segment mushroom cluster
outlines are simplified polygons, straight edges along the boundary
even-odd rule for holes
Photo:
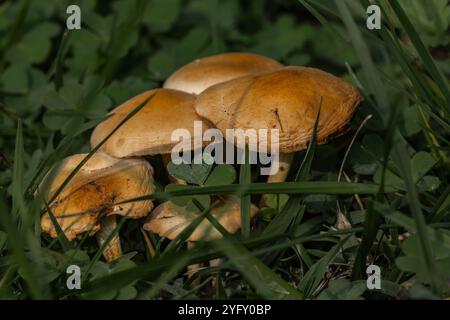
[[[52,200],[41,219],[41,229],[54,238],[58,235],[54,222],[50,214],[54,216],[69,241],[87,232],[97,237],[100,245],[111,238],[104,252],[105,260],[111,261],[120,257],[122,253],[119,236],[110,234],[116,229],[115,215],[137,218],[147,217],[143,228],[172,240],[195,219],[195,214],[169,201],[159,204],[155,209],[151,200],[120,204],[125,200],[154,193],[153,167],[142,157],[161,155],[166,165],[170,160],[170,154],[175,143],[172,139],[172,131],[181,128],[192,131],[194,121],[202,121],[202,129],[216,128],[223,132],[227,129],[279,129],[280,168],[276,174],[269,177],[268,182],[280,182],[286,179],[293,153],[305,149],[312,133],[319,109],[321,113],[317,134],[318,143],[325,143],[332,137],[344,133],[361,97],[357,90],[346,82],[328,73],[314,68],[283,65],[272,59],[251,53],[225,53],[196,60],[184,66],[172,74],[165,82],[163,87],[142,93],[112,110],[108,117],[94,129],[90,141],[92,149],[97,146],[138,106],[149,100],[136,115],[120,126],[82,167],[59,194],[53,197],[54,193],[85,156],[83,154],[71,156],[58,165],[57,173],[52,175],[46,197]],[[210,211],[228,232],[234,233],[241,227],[239,198],[225,197],[219,206]],[[220,233],[205,220],[194,231],[188,241],[192,242],[220,237]],[[252,204],[251,217],[257,215],[258,207]],[[185,182],[169,175],[172,182],[181,183]]]

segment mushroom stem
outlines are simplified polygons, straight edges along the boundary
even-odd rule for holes
[[[294,153],[279,153],[279,166],[278,171],[274,174],[269,176],[267,182],[268,183],[277,183],[284,182],[286,179],[288,174],[294,157]],[[260,208],[268,207],[267,200],[268,195],[264,194],[261,199],[260,204]]]
[[[169,177],[170,182],[176,184],[185,185],[186,183],[184,180],[180,179],[177,178],[173,176],[167,171],[167,167],[171,160],[171,155],[170,153],[168,154],[162,154],[162,158],[164,166],[166,169],[167,173]]]
[[[220,265],[223,261],[223,259],[221,258],[217,258],[215,259],[209,260],[209,266],[212,267],[216,267],[220,266]],[[214,289],[216,288],[216,279],[214,276],[211,281],[211,288]],[[213,275],[213,276],[217,274],[215,273],[211,274]]]
[[[117,226],[116,221],[116,216],[112,215],[104,218],[104,219],[101,223],[101,228],[96,234],[96,236],[99,246],[102,246],[106,241],[110,235],[115,230]],[[119,258],[122,256],[122,250],[120,241],[120,237],[117,233],[111,240],[106,247],[103,253],[104,258],[109,262]]]
[[[194,264],[192,264],[187,266],[188,274],[189,279],[194,273],[202,267],[202,265],[198,263]],[[196,278],[191,284],[191,288],[193,288],[199,285],[200,283],[200,278]],[[195,243],[191,241],[188,241],[187,244],[188,251],[194,248],[195,247]]]

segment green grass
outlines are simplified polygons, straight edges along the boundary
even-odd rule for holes
[[[44,5],[37,1],[5,1],[0,8],[0,299],[182,299],[186,298],[347,299],[408,299],[425,297],[444,298],[450,297],[450,182],[449,142],[450,138],[449,44],[450,6],[439,0],[418,2],[430,10],[417,11],[403,1],[373,1],[382,8],[382,29],[369,31],[365,26],[365,9],[370,2],[343,0],[257,1],[250,5],[237,0],[223,1],[109,1],[74,1],[82,6],[83,30],[65,32],[65,8],[70,2],[53,0]],[[267,55],[284,63],[315,66],[345,78],[359,88],[364,99],[354,119],[349,133],[322,146],[315,143],[316,126],[307,150],[297,153],[288,179],[285,183],[268,184],[258,174],[260,169],[247,163],[238,166],[184,167],[184,177],[192,179],[187,186],[167,186],[167,178],[159,157],[147,157],[158,176],[156,193],[129,202],[151,199],[157,204],[171,199],[195,209],[199,216],[173,242],[141,230],[143,221],[121,218],[115,231],[121,235],[125,256],[109,264],[101,259],[106,243],[101,248],[88,236],[69,242],[54,217],[50,216],[59,236],[55,240],[40,232],[40,216],[85,163],[100,148],[88,149],[90,133],[110,109],[140,92],[159,86],[169,74],[182,65],[199,57],[226,51],[249,51]],[[242,230],[231,236],[209,212],[217,203],[212,195],[233,195],[241,198]],[[43,195],[48,183],[42,180],[63,157],[80,152],[89,153],[47,203]],[[189,251],[185,243],[193,231],[205,218],[223,235],[223,239],[200,242]],[[365,289],[366,267],[370,264],[379,265],[382,271],[382,289],[374,292]],[[75,263],[82,268],[82,290],[67,290],[66,285],[66,267]],[[262,194],[274,195],[267,208],[250,222],[250,204],[258,204]],[[186,266],[199,262],[206,265],[191,278],[185,276]],[[147,100],[130,113],[100,144],[105,143],[113,133],[144,106]],[[335,221],[339,212],[352,224],[349,228],[339,228]],[[221,258],[219,266],[207,266],[208,260]],[[438,19],[431,25],[425,22],[438,13]]]

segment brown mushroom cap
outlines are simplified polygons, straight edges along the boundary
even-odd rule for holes
[[[176,205],[173,202],[167,201],[155,208],[147,218],[144,225],[144,229],[158,234],[163,237],[173,240],[188,226],[198,217],[198,214]],[[229,232],[233,234],[241,227],[240,204],[240,199],[230,197],[224,202],[212,209],[210,214],[217,219],[224,228]],[[210,240],[222,237],[221,233],[205,218],[189,237],[188,241]],[[257,214],[258,210],[257,206],[251,205],[251,218]]]
[[[273,59],[255,54],[247,53],[224,53],[195,60],[174,72],[164,83],[164,88],[174,89],[195,94],[199,94],[207,88],[216,84],[240,77],[278,69],[283,66]]]
[[[312,133],[322,97],[322,105],[318,131],[318,143],[326,143],[329,138],[344,131],[361,99],[357,90],[346,82],[326,72],[312,68],[289,66],[279,70],[259,75],[243,77],[220,84],[207,89],[197,97],[195,108],[198,114],[210,121],[225,134],[226,129],[230,128],[251,129],[279,129],[279,152],[288,153],[305,149]]]
[[[153,169],[148,162],[138,159],[115,159],[103,153],[96,153],[89,160],[77,173],[63,190],[49,206],[68,239],[72,240],[82,233],[91,230],[92,235],[99,230],[102,217],[116,214],[134,218],[146,216],[153,207],[153,203],[149,200],[117,205],[113,204],[129,199],[153,193],[154,189],[153,178]],[[78,154],[65,159],[57,169],[56,174],[50,183],[49,190],[46,194],[47,201],[87,154]],[[58,235],[47,211],[41,218],[41,229],[54,237]],[[45,179],[50,179],[50,173]]]
[[[128,114],[142,103],[153,94],[153,98],[135,115],[132,117],[121,127],[102,145],[101,150],[113,156],[121,158],[135,156],[166,154],[170,153],[172,149],[178,142],[174,142],[171,138],[172,132],[176,129],[186,129],[190,132],[192,140],[194,139],[194,121],[203,121],[203,130],[209,129],[210,124],[197,115],[194,109],[194,96],[184,92],[168,89],[155,89],[143,93],[129,100],[118,107],[111,112],[111,116],[97,126],[93,132],[91,138],[91,146],[94,147],[104,139]],[[184,149],[187,150],[188,146]]]

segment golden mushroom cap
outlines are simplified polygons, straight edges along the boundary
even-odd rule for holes
[[[210,87],[197,97],[195,108],[198,114],[210,121],[225,134],[226,129],[279,129],[279,152],[288,153],[305,149],[310,139],[322,98],[321,112],[317,135],[318,143],[325,143],[333,136],[345,131],[361,99],[357,90],[351,85],[343,80],[323,71],[314,68],[290,66],[271,72],[259,75],[243,77]]]
[[[209,87],[239,77],[271,71],[281,68],[283,66],[273,59],[259,55],[250,53],[225,53],[202,58],[194,61],[182,67],[173,73],[164,83],[164,88],[169,88],[196,94],[200,93]]]
[[[153,207],[153,203],[149,200],[116,205],[114,204],[136,197],[152,194],[154,190],[153,170],[150,164],[143,160],[135,158],[131,159],[116,159],[104,153],[95,153],[70,181],[63,190],[50,205],[51,211],[60,225],[66,236],[70,241],[88,230],[93,234],[100,229],[100,219],[105,216],[116,214],[133,218],[145,217]],[[65,180],[87,154],[78,154],[67,158],[55,169],[56,173],[47,175],[40,188],[48,182],[49,187],[46,196],[47,202]],[[41,218],[41,229],[56,238],[57,233],[48,213],[46,211]]]
[[[189,211],[183,207],[177,206],[172,202],[168,201],[161,204],[154,209],[146,219],[144,226],[145,230],[150,231],[166,238],[173,240],[188,226],[198,217],[198,213]],[[241,228],[240,201],[238,198],[231,197],[211,210],[210,214],[217,219],[220,223],[228,232],[233,234]],[[205,218],[193,232],[187,240],[191,241],[208,240],[217,239],[222,237],[221,233]],[[251,217],[255,216],[259,209],[255,206],[251,204]]]
[[[203,131],[209,128],[210,124],[197,115],[194,109],[194,96],[184,92],[168,89],[155,89],[143,93],[127,101],[112,111],[111,116],[97,126],[94,130],[91,137],[91,146],[94,147],[98,144],[132,111],[152,95],[154,96],[148,103],[116,131],[102,146],[100,150],[118,158],[137,156],[164,154],[170,154],[173,147],[179,142],[172,140],[171,136],[173,131],[177,129],[186,129],[190,132],[191,138],[191,142],[194,138],[194,121],[203,121]],[[187,150],[188,146],[184,149]]]

